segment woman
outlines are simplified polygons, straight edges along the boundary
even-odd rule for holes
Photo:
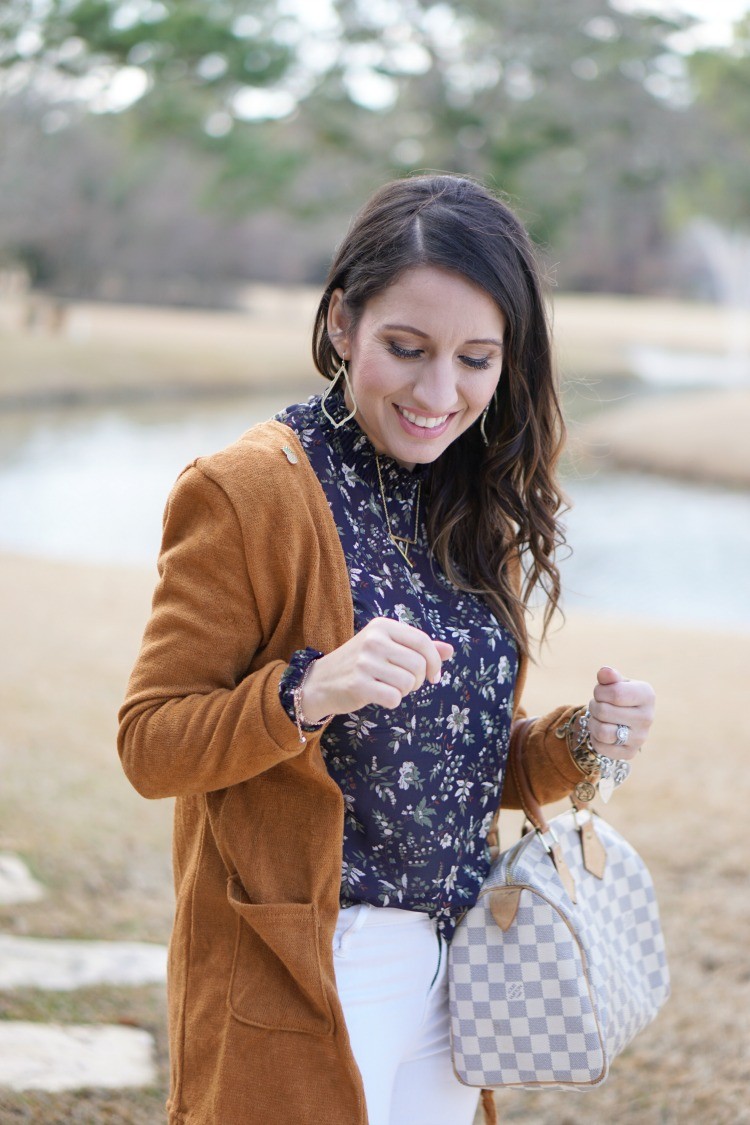
[[[285,1122],[336,1125],[471,1125],[478,1092],[460,1085],[452,1073],[447,1025],[446,947],[460,914],[473,903],[488,866],[485,838],[498,803],[518,805],[503,769],[529,660],[524,608],[534,586],[547,591],[547,619],[558,600],[559,493],[553,477],[562,431],[540,285],[529,239],[509,209],[477,183],[441,174],[386,184],[363,208],[338,251],[317,313],[313,348],[316,367],[331,382],[324,395],[288,409],[215,456],[198,459],[182,473],[168,502],[153,611],[121,714],[119,749],[128,778],[147,797],[177,796],[174,849],[177,906],[170,955],[171,1122],[258,1125]],[[561,798],[598,768],[597,753],[628,759],[643,744],[652,718],[651,687],[601,668],[588,707],[561,707],[534,723],[525,746],[527,772],[541,802]]]

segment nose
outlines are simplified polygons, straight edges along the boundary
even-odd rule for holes
[[[456,375],[453,366],[452,357],[436,357],[433,361],[421,368],[418,378],[412,388],[412,394],[415,406],[419,406],[429,414],[436,415],[452,413],[457,407],[458,403]]]

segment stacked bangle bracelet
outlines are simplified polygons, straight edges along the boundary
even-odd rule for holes
[[[306,744],[307,740],[304,731],[313,731],[320,728],[331,719],[331,715],[326,716],[314,723],[307,719],[302,708],[302,694],[305,682],[315,662],[316,657],[308,663],[299,682],[293,689],[292,694],[294,706],[295,721],[297,726],[300,743]]]
[[[304,745],[307,741],[305,732],[311,733],[318,730],[328,722],[330,715],[312,724],[306,717],[302,707],[302,693],[306,680],[315,661],[324,655],[321,651],[309,647],[292,653],[287,668],[282,676],[279,686],[279,693],[282,705],[297,727],[300,743]]]
[[[622,759],[612,759],[596,751],[592,743],[589,728],[590,713],[588,708],[582,706],[572,714],[565,724],[556,729],[556,736],[561,739],[565,739],[572,758],[584,775],[584,779],[575,788],[575,795],[582,802],[592,801],[598,787],[601,798],[607,802],[613,790],[621,785],[630,774],[630,764]]]

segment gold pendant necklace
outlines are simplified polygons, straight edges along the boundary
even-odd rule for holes
[[[393,532],[390,521],[380,465],[379,455],[376,453],[375,457],[381,498],[389,537],[409,566],[413,567],[413,563],[409,557],[409,547],[415,545],[417,541],[419,524],[419,509],[421,493],[421,480],[418,481],[417,487],[414,524],[414,532],[412,537],[398,535]]]

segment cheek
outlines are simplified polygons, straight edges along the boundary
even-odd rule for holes
[[[364,350],[356,357],[353,369],[353,384],[356,392],[357,387],[363,399],[374,400],[383,398],[395,392],[404,385],[403,371],[399,368],[397,359],[379,351]]]
[[[499,384],[499,379],[496,373],[482,373],[479,377],[475,377],[472,381],[464,383],[464,392],[467,403],[474,410],[482,411],[491,401]]]

